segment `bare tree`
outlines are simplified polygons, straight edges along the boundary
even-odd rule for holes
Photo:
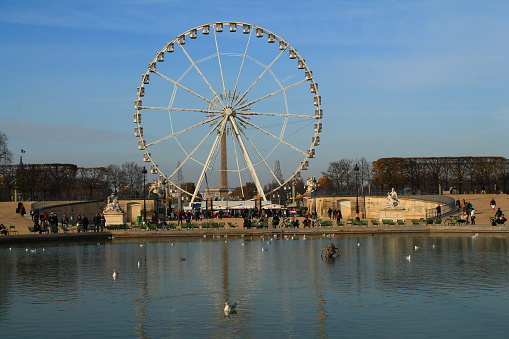
[[[322,175],[328,177],[333,183],[333,190],[338,193],[343,189],[347,189],[350,184],[352,179],[353,169],[353,160],[349,159],[342,159],[329,163],[327,171],[323,172],[322,171]]]
[[[12,159],[12,153],[8,148],[8,138],[6,134],[1,132],[0,133],[0,164],[7,164],[11,163]]]
[[[106,179],[108,184],[110,188],[115,194],[119,191],[121,187],[126,185],[127,181],[123,171],[121,167],[115,164],[111,164],[106,167]]]
[[[143,176],[142,171],[143,167],[139,165],[134,162],[129,162],[122,164],[122,168],[123,174],[125,178],[125,183],[129,191],[133,194],[140,195],[144,192],[143,183]]]
[[[102,167],[97,168],[78,168],[78,178],[82,185],[88,189],[89,196],[90,200],[94,198],[94,191],[96,192],[96,196],[99,194],[100,190],[105,188],[107,186],[106,181],[106,168]]]

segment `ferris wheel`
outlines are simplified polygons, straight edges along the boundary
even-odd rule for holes
[[[308,168],[308,159],[315,157],[315,148],[320,142],[322,112],[318,86],[305,60],[288,42],[276,34],[261,27],[242,22],[222,21],[205,24],[188,30],[166,43],[150,62],[142,75],[135,102],[135,136],[139,138],[138,148],[143,151],[143,161],[151,163],[150,173],[156,174],[183,193],[188,194],[191,204],[206,190],[218,186],[222,196],[226,196],[232,187],[253,188],[265,202],[267,195],[276,191]],[[197,179],[193,189],[181,185],[182,174]],[[273,169],[276,160],[280,162],[282,170],[289,174],[286,178]]]

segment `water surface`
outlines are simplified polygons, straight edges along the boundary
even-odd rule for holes
[[[225,238],[116,240],[102,242],[20,247],[1,247],[0,332],[2,337],[40,337],[83,338],[96,336],[118,338],[207,337],[244,338],[275,337],[376,337],[383,338],[406,337],[506,337],[509,330],[509,288],[508,239],[504,236],[496,236],[361,235],[356,236],[277,238]],[[320,258],[321,249],[330,240],[341,249],[342,255],[339,259],[327,260]],[[226,300],[238,303],[238,314],[224,315],[223,306]],[[120,273],[115,281],[111,275],[114,269]]]

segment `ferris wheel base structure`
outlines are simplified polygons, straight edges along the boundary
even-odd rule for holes
[[[242,22],[220,21],[194,27],[176,36],[157,52],[142,75],[135,102],[134,133],[138,140],[138,149],[143,152],[143,161],[150,164],[150,173],[157,174],[176,191],[189,196],[190,206],[199,200],[199,196],[211,186],[220,187],[221,198],[227,198],[228,187],[244,187],[251,182],[262,201],[267,202],[267,196],[282,188],[309,166],[309,159],[315,157],[315,148],[319,145],[323,114],[317,82],[304,58],[282,37],[262,27]],[[284,170],[290,174],[286,179],[272,169],[274,163],[279,160],[290,168]],[[182,174],[198,178],[193,187],[183,187]]]

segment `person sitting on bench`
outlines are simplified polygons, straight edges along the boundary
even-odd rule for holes
[[[502,215],[501,215],[496,219],[496,223],[500,225],[504,225],[507,220],[504,215],[503,213]]]

